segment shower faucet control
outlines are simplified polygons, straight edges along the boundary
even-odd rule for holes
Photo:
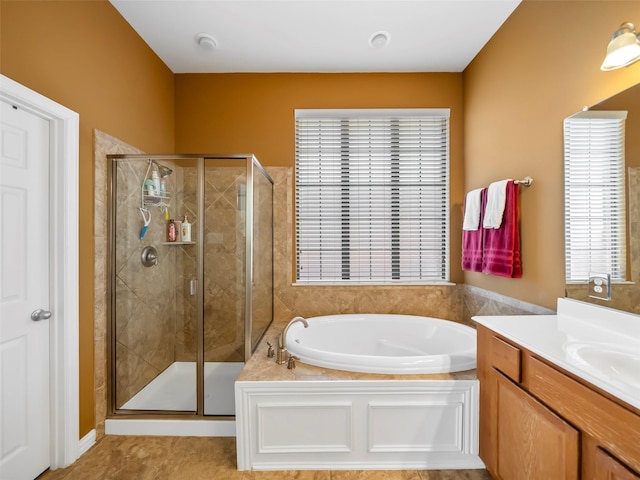
[[[146,246],[141,253],[141,261],[144,267],[150,267],[158,265],[158,254],[156,249],[152,246]]]
[[[272,343],[267,341],[268,342],[266,342],[268,346],[267,355],[268,358],[273,358],[275,355],[275,351],[274,351]]]

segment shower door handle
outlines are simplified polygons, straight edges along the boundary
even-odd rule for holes
[[[32,321],[36,321],[45,320],[49,319],[52,315],[51,311],[49,311],[42,309],[37,309],[31,313],[31,317]]]

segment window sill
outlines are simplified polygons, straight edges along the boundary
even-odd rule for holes
[[[301,281],[290,284],[294,287],[352,287],[375,286],[380,286],[387,287],[392,286],[403,287],[426,286],[455,286],[456,284],[451,282],[443,281],[417,282],[379,282],[375,281],[369,282],[353,282],[349,281],[337,282],[299,282]]]
[[[566,281],[567,286],[568,285],[586,285],[590,282],[587,280],[574,280],[570,281]],[[638,282],[630,281],[615,281],[611,280],[611,285],[634,285]]]

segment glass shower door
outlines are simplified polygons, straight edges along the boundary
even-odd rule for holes
[[[112,380],[112,403],[115,410],[127,410],[196,412],[197,298],[191,285],[197,274],[197,249],[194,242],[167,242],[167,219],[180,220],[186,213],[193,224],[197,223],[196,187],[197,183],[197,160],[164,158],[157,160],[133,157],[114,160],[112,164],[111,266],[112,294],[111,358]],[[161,181],[163,188],[156,188]]]
[[[247,176],[246,159],[205,159],[204,180],[203,310],[204,340],[204,415],[233,415],[235,411],[234,396],[234,382],[244,365],[246,297],[246,252]]]
[[[248,356],[254,350],[273,319],[273,208],[273,181],[253,158],[252,180],[253,204],[251,246],[253,254],[252,259],[251,326],[251,340],[250,344],[251,352],[247,352]]]

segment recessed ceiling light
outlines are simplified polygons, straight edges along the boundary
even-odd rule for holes
[[[199,33],[195,35],[195,40],[198,45],[202,48],[206,50],[214,50],[217,46],[217,42],[214,37],[206,33]]]
[[[389,45],[390,41],[390,34],[385,31],[379,31],[372,34],[369,38],[368,42],[371,47],[375,49],[381,49]]]

